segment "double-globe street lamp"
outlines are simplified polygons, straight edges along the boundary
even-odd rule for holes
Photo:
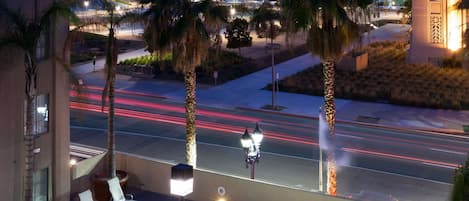
[[[250,168],[248,167],[251,166],[251,179],[254,179],[254,169],[255,163],[258,163],[260,159],[260,145],[262,141],[263,137],[263,135],[262,131],[259,126],[256,122],[256,126],[252,133],[250,134],[246,128],[244,133],[241,137],[241,143],[243,148],[245,152],[245,158],[246,168]]]

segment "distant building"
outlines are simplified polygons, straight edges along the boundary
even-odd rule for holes
[[[35,108],[34,129],[36,134],[35,143],[33,186],[33,201],[69,201],[70,183],[69,150],[70,132],[68,103],[69,105],[69,75],[56,58],[62,56],[62,50],[65,38],[68,31],[68,22],[63,19],[52,20],[50,27],[43,35],[37,45],[38,71],[39,75],[37,82],[38,95],[35,102]],[[0,201],[18,201],[23,199],[23,183],[25,147],[23,140],[25,129],[25,96],[24,91],[25,81],[24,54],[20,50],[11,48],[0,50],[0,140]],[[41,16],[44,10],[49,7],[54,0],[2,0],[12,11],[21,11],[26,17],[31,19],[36,15]],[[8,21],[1,21],[0,36],[4,33]]]
[[[463,34],[467,27],[467,11],[457,9],[456,4],[459,0],[412,0],[412,31],[410,41],[411,43],[407,58],[409,63],[439,63],[442,59],[442,58],[451,56],[452,52],[456,51],[463,47]]]

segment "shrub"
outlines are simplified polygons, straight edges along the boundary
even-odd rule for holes
[[[336,71],[336,97],[371,101],[382,100],[397,104],[427,107],[451,109],[469,109],[469,72],[461,68],[442,68],[428,64],[414,65],[409,65],[405,63],[406,51],[408,47],[407,43],[383,41],[371,44],[363,49],[369,53],[369,67],[359,72],[348,72]],[[323,81],[321,65],[317,65],[280,81],[280,90],[284,91],[318,95],[322,95]]]

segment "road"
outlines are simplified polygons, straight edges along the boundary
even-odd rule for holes
[[[338,194],[347,196],[364,190],[392,195],[400,200],[447,200],[453,173],[456,166],[464,161],[469,149],[469,137],[403,130],[387,129],[351,124],[337,123],[337,159],[340,166],[338,173]],[[265,135],[262,145],[262,160],[256,167],[256,179],[267,182],[308,190],[317,190],[318,182],[318,121],[313,118],[304,118],[237,109],[231,110],[198,105],[197,116],[198,168],[244,177],[249,177],[249,171],[245,169],[243,162],[243,152],[240,147],[240,136],[246,127],[251,130],[258,121]],[[117,108],[116,112],[117,150],[151,157],[173,162],[184,162],[184,139],[185,131],[184,108],[182,104],[169,101],[161,97],[132,92],[118,91],[116,102]],[[72,92],[71,113],[71,142],[96,146],[105,147],[106,116],[101,112],[99,87],[88,89],[84,99],[75,98],[76,94]]]

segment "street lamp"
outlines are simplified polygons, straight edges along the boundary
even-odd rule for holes
[[[236,9],[231,5],[229,11],[231,20],[234,20],[235,18],[236,13]]]
[[[184,196],[185,196],[193,192],[193,167],[189,165],[183,164],[174,165],[171,169],[170,192],[171,194],[175,195],[180,196],[181,200],[183,200]]]
[[[257,122],[252,134],[249,134],[249,133],[246,127],[244,134],[241,137],[241,144],[245,152],[245,158],[246,168],[250,168],[248,167],[251,166],[251,173],[250,178],[254,180],[254,169],[255,163],[259,162],[260,158],[260,145],[262,141],[263,137],[263,135],[262,131],[259,126]]]
[[[87,0],[85,0],[83,3],[86,8],[88,8],[89,4],[89,1]]]

